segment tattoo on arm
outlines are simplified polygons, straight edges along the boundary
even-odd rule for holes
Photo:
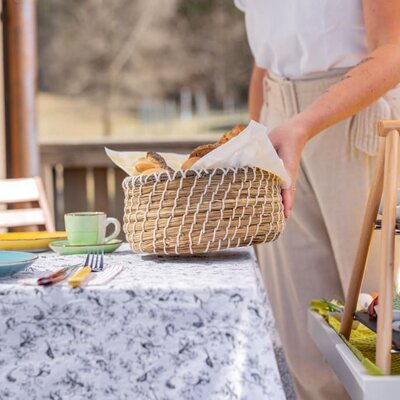
[[[365,63],[370,61],[374,59],[374,57],[367,57],[363,59],[357,64],[357,66]]]
[[[370,56],[371,57],[367,57],[361,60],[356,66],[358,66],[365,63],[370,61],[374,59],[374,57]],[[343,81],[351,78],[353,76],[349,73],[341,77],[340,81]],[[323,93],[328,93],[329,91],[329,87],[328,89]]]
[[[367,58],[363,58],[356,66],[358,66],[374,59],[374,57],[365,57]],[[348,73],[344,75],[340,78],[340,81],[345,81],[346,79],[350,79],[352,77],[351,74],[352,73]],[[326,89],[324,93],[328,93],[329,92],[329,88],[327,89]]]
[[[374,59],[374,57],[370,56],[371,57],[367,57],[361,60],[356,66],[358,66],[362,64],[366,63]],[[343,81],[352,77],[350,73],[346,74],[341,78],[341,81]]]
[[[343,81],[352,77],[351,76],[350,74],[346,74],[339,80],[342,81]]]
[[[374,59],[374,57],[370,56],[372,57],[367,57],[361,60],[356,66],[358,66],[365,63],[370,61]],[[352,77],[350,73],[346,74],[339,80],[342,81],[343,81]]]

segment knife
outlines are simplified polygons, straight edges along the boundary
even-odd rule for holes
[[[89,266],[85,266],[75,273],[75,274],[68,278],[68,282],[70,286],[75,287],[79,287],[83,285],[88,279],[91,271],[91,267]]]
[[[79,264],[75,264],[77,265],[66,266],[51,274],[40,278],[38,278],[37,283],[39,285],[47,285],[54,284],[68,277],[75,269],[75,268],[79,267]]]

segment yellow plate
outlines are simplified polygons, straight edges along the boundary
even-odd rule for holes
[[[66,232],[61,231],[57,232],[14,232],[10,233],[0,234],[0,250],[13,250],[37,252],[42,251],[47,251],[49,243],[56,240],[62,240],[67,238]]]

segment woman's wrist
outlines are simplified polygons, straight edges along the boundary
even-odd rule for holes
[[[298,114],[287,121],[286,126],[290,131],[292,136],[304,144],[315,135],[312,132],[310,127],[301,117],[300,119],[301,114]]]

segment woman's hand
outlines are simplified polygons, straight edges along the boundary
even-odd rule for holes
[[[279,156],[283,161],[286,168],[291,178],[291,187],[287,189],[282,189],[282,195],[284,207],[284,213],[286,218],[288,218],[293,207],[295,194],[295,186],[297,177],[297,173],[300,165],[301,154],[304,146],[308,138],[306,132],[302,128],[295,124],[290,119],[290,121],[271,130],[268,136]]]

